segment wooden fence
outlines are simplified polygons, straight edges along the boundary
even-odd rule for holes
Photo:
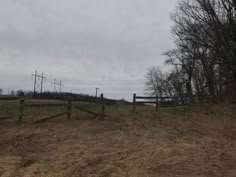
[[[15,117],[17,117],[18,121],[19,124],[23,122],[25,114],[25,108],[44,108],[66,107],[66,111],[65,109],[63,112],[43,118],[39,120],[35,121],[35,123],[40,123],[48,121],[58,117],[65,116],[66,116],[68,120],[70,120],[72,115],[72,108],[74,108],[83,112],[94,115],[95,116],[99,116],[100,118],[104,118],[105,116],[105,103],[104,98],[102,93],[101,96],[99,103],[101,106],[101,112],[97,113],[90,110],[84,108],[78,105],[76,104],[78,103],[72,103],[72,99],[68,99],[68,101],[64,103],[26,103],[25,99],[23,98],[22,98],[19,100],[17,114],[15,115],[9,115],[2,117],[0,115],[0,121],[5,121],[3,120],[11,119]],[[10,99],[17,101],[18,98],[14,98],[16,99]],[[0,99],[3,100],[5,99]]]
[[[94,112],[90,110],[89,110],[77,105],[74,106],[74,108],[81,111],[92,115],[96,117],[99,117],[103,119],[105,116],[105,102],[103,94],[101,94],[100,99],[98,102],[101,106],[101,112],[99,113]]]
[[[134,94],[133,97],[133,110],[135,113],[136,107],[136,105],[139,104],[155,104],[156,110],[158,110],[158,96],[156,97],[148,97],[140,96],[136,96],[136,94]],[[142,99],[141,100],[143,101],[136,101],[138,100]],[[146,100],[148,101],[145,101]]]
[[[155,105],[156,110],[158,110],[160,106],[165,107],[178,106],[182,106],[187,104],[193,101],[193,99],[195,100],[199,100],[199,98],[197,97],[191,97],[191,98],[187,96],[171,97],[157,97],[159,96],[154,97],[138,96],[135,94],[133,94],[133,110],[135,113],[136,107],[137,105],[144,104],[151,104]]]

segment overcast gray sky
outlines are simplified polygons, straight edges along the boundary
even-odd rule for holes
[[[171,24],[170,15],[175,9],[177,4],[177,0],[39,0],[35,1],[29,0],[0,0],[0,79],[1,83],[0,88],[6,89],[19,89],[32,90],[33,86],[33,78],[31,74],[36,70],[40,73],[43,72],[47,78],[44,89],[53,91],[53,85],[50,83],[53,79],[62,80],[64,87],[64,91],[93,94],[95,93],[95,87],[99,87],[99,91],[104,93],[106,97],[131,99],[133,93],[144,94],[144,77],[147,68],[153,65],[163,65],[164,58],[162,53],[174,47],[170,31]]]

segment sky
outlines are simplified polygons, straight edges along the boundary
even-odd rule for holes
[[[34,77],[31,75],[36,71],[39,75],[43,72],[46,79],[43,86],[44,91],[54,91],[53,81],[57,83],[61,80],[63,84],[62,91],[81,93],[95,95],[95,88],[99,88],[98,93],[104,93],[104,97],[119,99],[124,98],[128,100],[132,98],[133,93],[140,95],[145,95],[145,75],[148,67],[155,66],[165,67],[163,63],[165,59],[163,53],[174,47],[173,40],[170,31],[172,24],[170,16],[175,10],[178,0],[64,0],[0,0],[0,82],[0,86],[6,94],[8,90],[33,90]],[[59,92],[58,84],[55,88]]]

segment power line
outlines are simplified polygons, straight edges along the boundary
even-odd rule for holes
[[[145,81],[145,79],[79,79],[76,81]]]
[[[146,81],[145,79],[83,79],[75,80],[69,79],[65,81],[69,87],[66,88],[68,88],[72,86],[73,88],[78,90],[78,88],[83,89],[91,89],[98,86],[101,88],[114,90],[119,89],[119,90],[124,87],[129,90],[132,89],[134,89],[141,86],[144,86]],[[62,92],[62,88],[64,88],[64,84],[63,86],[61,79],[59,82],[55,79],[50,79],[50,78],[46,80],[46,77],[44,77],[44,74],[40,75],[37,74],[37,72],[36,70],[34,75],[33,73],[34,79],[34,96],[39,89],[42,95],[43,89],[43,81],[45,81],[47,83],[51,83],[54,92]],[[95,88],[96,90],[96,95],[99,94],[97,93],[99,88]],[[40,78],[40,84],[39,81],[38,81]]]
[[[66,82],[69,84],[73,84],[73,85],[77,84],[81,86],[81,85],[85,86],[89,86],[102,85],[100,86],[105,85],[143,85],[146,83],[144,82],[103,82],[99,81],[95,82],[81,82],[75,81]]]
[[[124,80],[118,79],[120,80],[115,79],[99,80],[100,79],[94,80],[84,79],[86,80],[67,80],[68,83],[71,83],[83,85],[89,85],[98,84],[96,85],[116,84],[143,84],[147,81],[143,79],[141,80],[142,79],[137,80],[133,79],[134,80]]]

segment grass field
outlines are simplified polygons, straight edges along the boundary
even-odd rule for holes
[[[121,105],[106,106],[106,114],[108,115],[104,120],[100,120],[88,114],[73,110],[72,120],[67,120],[66,116],[41,124],[32,124],[32,120],[64,110],[64,108],[37,108],[26,110],[27,116],[25,122],[19,126],[14,120],[0,122],[0,176],[5,177],[158,177],[170,177],[174,176],[193,177],[234,177],[236,173],[236,105],[200,105],[172,108],[161,108],[157,113],[153,107],[141,106],[137,107],[137,111],[133,114],[131,106]],[[11,106],[12,103],[6,104],[0,103],[0,113],[12,110],[16,108]],[[83,107],[99,112],[99,107],[93,104],[82,104]]]

